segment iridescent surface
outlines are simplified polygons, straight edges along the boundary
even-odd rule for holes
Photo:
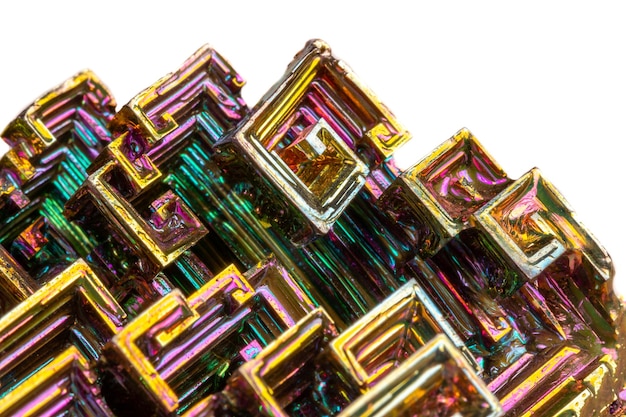
[[[394,151],[411,137],[389,111],[323,41],[313,40],[289,64],[287,72],[251,110],[240,97],[244,80],[218,52],[204,45],[177,70],[141,92],[117,112],[111,95],[92,72],[81,72],[30,105],[1,134],[11,148],[0,163],[0,415],[185,416],[616,416],[624,415],[623,304],[611,290],[614,271],[610,257],[580,221],[554,186],[535,168],[517,180],[511,179],[468,130],[464,128],[404,173],[395,166]]]
[[[0,311],[5,312],[32,293],[62,269],[88,252],[92,243],[82,231],[63,216],[63,206],[87,176],[87,168],[111,140],[107,125],[115,112],[115,100],[93,72],[87,71],[78,74],[37,100],[6,127],[0,136],[12,147],[0,161],[0,242],[7,253],[1,256],[10,264],[17,262],[20,268],[11,267],[2,275],[7,276],[0,287],[1,300]],[[18,277],[9,278],[17,272]]]

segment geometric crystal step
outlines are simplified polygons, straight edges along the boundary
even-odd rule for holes
[[[417,409],[431,409],[434,415],[451,415],[458,413],[481,416],[498,416],[502,411],[498,401],[490,392],[477,374],[478,366],[454,331],[447,326],[440,313],[428,297],[414,281],[410,281],[368,314],[344,331],[338,334],[330,319],[322,309],[317,309],[302,319],[249,361],[240,367],[227,383],[224,392],[215,394],[229,400],[229,410],[242,415],[285,416],[297,415],[302,416],[333,415],[346,416],[373,415],[380,416],[389,415],[390,410],[403,415]],[[190,410],[189,415],[202,412],[211,413],[223,406],[215,395]]]
[[[419,415],[436,417],[443,416],[475,416],[496,417],[502,415],[502,409],[497,399],[489,391],[482,380],[476,375],[463,357],[444,335],[438,335],[421,348],[371,390],[356,400],[339,414],[339,417],[379,417],[392,415],[401,416],[410,416],[415,415],[416,410],[422,410]]]
[[[410,242],[426,255],[437,251],[451,238],[467,227],[470,216],[502,191],[511,181],[500,167],[467,129],[462,129],[420,162],[403,172],[398,178],[385,192],[382,207],[409,232]]]
[[[101,396],[95,366],[104,344],[121,329],[126,320],[126,315],[91,268],[82,260],[78,260],[5,315],[0,320],[0,415],[11,415],[36,413],[58,415],[63,410],[80,415],[90,415],[94,412],[100,415],[112,415]]]
[[[2,133],[2,137],[11,148],[0,160],[0,243],[32,278],[32,291],[46,281],[46,274],[62,269],[86,254],[92,244],[82,230],[62,215],[63,205],[78,188],[87,176],[87,168],[96,157],[112,141],[107,125],[115,113],[115,102],[111,94],[94,73],[83,70],[35,101],[9,123]]]
[[[309,41],[304,49],[296,56],[283,77],[267,94],[263,102],[254,110],[237,130],[217,143],[218,152],[227,155],[228,161],[221,162],[224,169],[245,172],[256,180],[255,185],[265,193],[273,195],[266,207],[260,207],[268,221],[274,224],[296,245],[305,245],[317,237],[325,235],[364,184],[369,171],[389,156],[396,148],[409,139],[408,133],[397,123],[389,112],[359,80],[347,65],[333,56],[330,47],[321,40]]]
[[[291,327],[313,307],[310,301],[282,267],[274,261],[266,263],[244,275],[231,265],[187,298],[178,290],[172,291],[145,310],[112,339],[105,348],[106,359],[102,365],[139,401],[144,403],[143,409],[165,414],[175,411],[180,413],[203,397],[220,390],[234,369],[254,357],[263,347]],[[130,415],[124,404],[119,404],[113,393],[107,389],[105,393],[112,409],[120,415]]]

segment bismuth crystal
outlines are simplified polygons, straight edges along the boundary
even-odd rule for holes
[[[626,414],[623,304],[611,289],[614,272],[609,255],[579,221],[557,189],[535,168],[517,180],[511,179],[468,130],[461,130],[410,169],[400,171],[393,155],[411,136],[344,62],[336,58],[325,43],[316,39],[295,56],[284,75],[252,110],[242,100],[243,79],[219,53],[205,45],[178,70],[157,81],[116,112],[114,98],[92,72],[81,72],[31,104],[1,134],[10,148],[0,162],[0,415],[159,416],[527,416],[620,416]]]

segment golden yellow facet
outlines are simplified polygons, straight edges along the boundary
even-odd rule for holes
[[[172,244],[160,242],[152,229],[133,207],[107,182],[106,177],[119,165],[114,161],[109,161],[89,177],[83,186],[89,190],[91,195],[99,204],[105,215],[115,218],[141,249],[143,253],[149,257],[160,267],[164,267],[170,264],[182,253],[194,244],[206,233],[206,229],[202,226],[188,234]],[[189,214],[192,219],[199,223],[193,214]]]
[[[346,378],[353,378],[355,383],[364,392],[374,386],[386,375],[401,364],[409,356],[418,350],[437,334],[445,332],[462,352],[476,372],[480,368],[453,329],[448,325],[440,311],[420,286],[413,280],[396,291],[389,297],[333,340],[329,347],[333,357]]]
[[[62,392],[60,387],[53,393],[47,392],[48,395],[41,397],[41,390],[48,388],[47,381],[57,379],[60,374],[66,374],[78,368],[86,374],[88,384],[96,384],[96,377],[88,372],[89,368],[88,360],[84,357],[76,347],[70,346],[43,367],[38,370],[24,381],[14,390],[5,395],[0,402],[0,415],[4,416],[15,415],[32,416],[40,415],[49,405],[63,395],[70,395],[66,392]],[[32,404],[27,409],[19,408],[29,405],[28,401],[37,396],[43,400]]]
[[[338,417],[407,417],[417,415],[448,417],[463,415],[490,417],[502,416],[502,410],[498,401],[489,391],[482,380],[477,376],[463,355],[450,341],[447,336],[440,334],[433,338],[385,377],[375,386],[358,398],[340,413]],[[442,393],[450,390],[449,395]]]

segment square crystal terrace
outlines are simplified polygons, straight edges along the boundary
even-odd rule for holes
[[[217,144],[218,149],[229,148],[262,178],[263,187],[287,203],[287,210],[278,209],[276,216],[295,218],[295,224],[280,227],[295,244],[302,245],[328,232],[332,225],[365,183],[370,170],[390,156],[397,147],[409,139],[409,135],[395,120],[391,114],[357,78],[349,67],[332,56],[330,47],[321,40],[310,41],[294,59],[282,80],[262,98],[261,103],[238,130]]]

